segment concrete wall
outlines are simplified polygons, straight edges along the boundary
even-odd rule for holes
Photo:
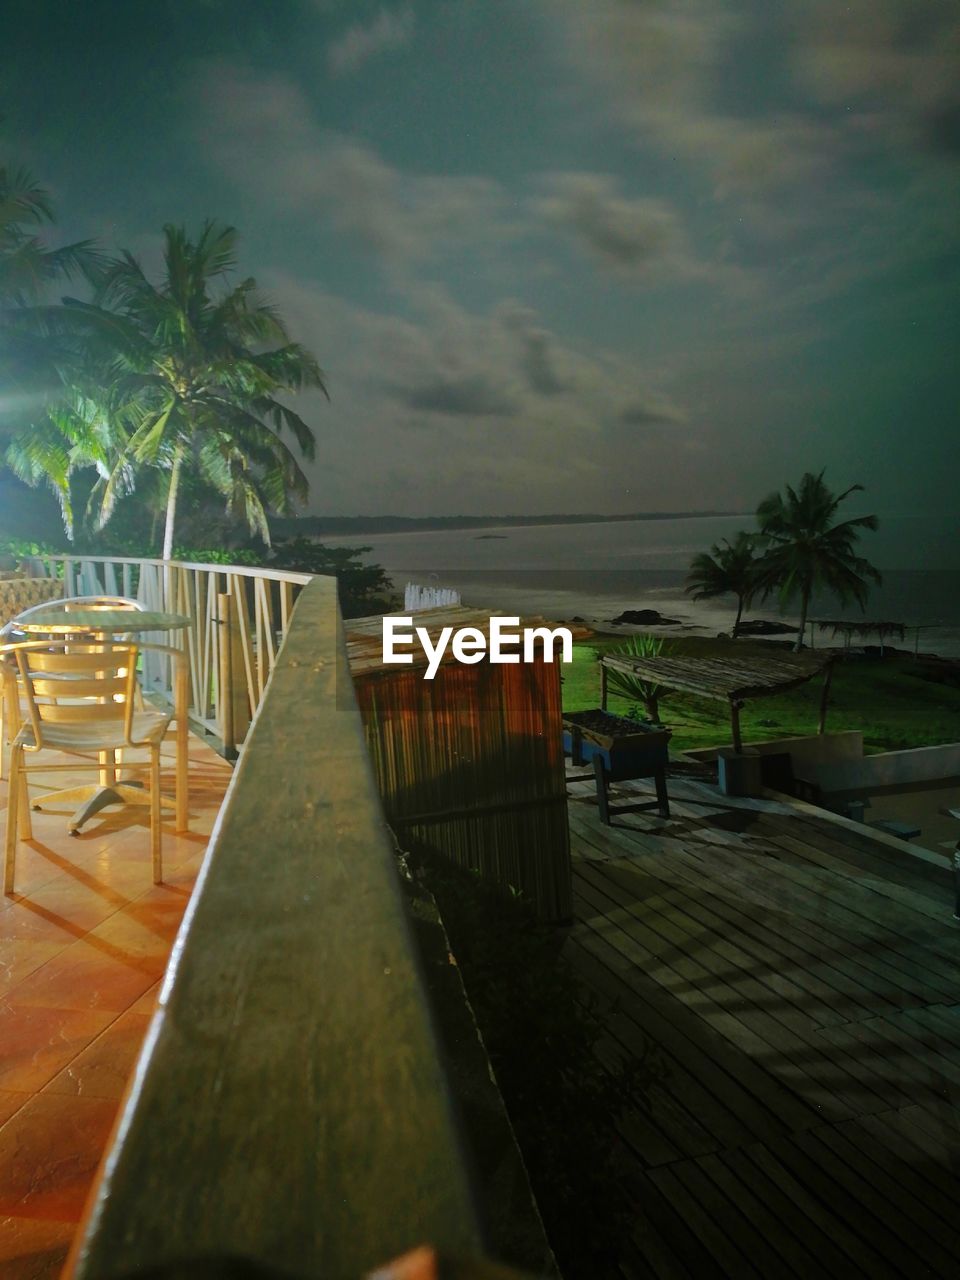
[[[760,754],[789,753],[792,760],[794,773],[804,777],[811,777],[815,769],[822,767],[854,766],[863,760],[863,737],[861,731],[840,731],[821,735],[789,737],[745,744],[745,752]],[[706,761],[716,760],[719,751],[732,750],[732,746],[720,746],[683,753],[689,758]]]
[[[960,742],[938,746],[912,749],[866,756],[861,759],[830,759],[817,762],[814,778],[823,790],[828,792],[860,790],[868,791],[879,788],[916,784],[960,776]]]

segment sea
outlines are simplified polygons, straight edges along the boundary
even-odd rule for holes
[[[595,523],[530,525],[481,529],[428,531],[322,538],[327,545],[369,547],[362,559],[384,566],[399,591],[409,582],[458,589],[465,604],[562,621],[576,617],[609,631],[616,615],[627,609],[655,609],[673,623],[654,629],[658,634],[713,635],[731,630],[736,609],[733,598],[694,603],[682,590],[691,556],[753,524],[752,516],[692,516]],[[855,605],[844,607],[828,596],[813,600],[811,618],[901,622],[909,628],[903,641],[891,641],[896,647],[960,659],[960,518],[892,513],[880,516],[879,530],[862,535],[860,552],[883,573],[883,584],[872,588],[865,613]],[[756,604],[745,616],[796,623],[796,614],[780,614],[775,598]],[[817,629],[815,644],[842,643]]]

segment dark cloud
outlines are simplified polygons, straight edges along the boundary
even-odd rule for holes
[[[677,234],[674,215],[662,202],[643,198],[627,198],[620,193],[616,182],[606,175],[587,173],[555,174],[548,182],[548,194],[536,203],[542,216],[572,233],[599,258],[614,267],[632,269],[642,268],[663,257],[676,246]]]
[[[411,409],[454,416],[478,417],[501,416],[511,413],[514,407],[509,397],[489,379],[481,374],[440,376],[409,387],[396,390],[400,400]]]
[[[548,334],[541,332],[534,332],[526,335],[521,361],[521,366],[531,389],[541,395],[556,395],[564,390],[564,384],[556,372]]]
[[[681,410],[668,402],[646,401],[632,403],[621,410],[619,420],[623,425],[639,427],[677,426],[686,420]]]

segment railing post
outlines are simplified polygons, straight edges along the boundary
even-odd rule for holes
[[[236,596],[219,592],[217,600],[219,667],[219,716],[225,756],[235,758],[237,754],[237,742],[243,740],[250,722],[242,644],[238,622]]]

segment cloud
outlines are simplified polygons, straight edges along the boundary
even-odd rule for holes
[[[504,192],[497,181],[480,175],[424,175],[407,173],[387,163],[374,149],[351,138],[318,127],[311,105],[296,85],[284,75],[264,76],[237,64],[222,62],[206,66],[195,87],[203,109],[197,138],[227,178],[274,209],[280,192],[287,212],[324,219],[348,241],[392,264],[420,261],[446,253],[467,241],[476,250],[508,240],[519,233]]]
[[[690,244],[677,209],[665,200],[624,194],[618,179],[609,174],[575,171],[539,175],[534,182],[540,193],[529,198],[528,209],[541,224],[560,232],[588,256],[590,260],[625,284],[681,286],[698,281],[724,285],[731,295],[755,291],[756,283],[748,271],[717,254],[713,261],[700,258]]]
[[[328,65],[335,75],[341,75],[357,71],[363,64],[383,54],[395,51],[409,44],[413,36],[415,25],[415,13],[410,5],[394,10],[382,8],[368,24],[358,23],[351,26],[328,47],[327,56]]]
[[[414,386],[398,389],[399,398],[412,409],[456,416],[475,417],[497,416],[510,413],[512,402],[490,378],[482,374],[432,377]]]
[[[851,128],[868,137],[886,136],[906,147],[921,145],[949,155],[960,155],[960,11],[954,0],[850,0],[842,6],[817,0],[795,14],[794,65],[803,84],[818,101],[849,113]]]
[[[745,58],[751,63],[764,58],[763,39],[770,38],[769,27],[710,0],[690,0],[674,5],[624,3],[620,0],[540,0],[544,22],[586,93],[581,110],[596,112],[599,100],[608,117],[629,134],[640,149],[654,146],[666,157],[703,173],[716,199],[761,198],[815,181],[833,168],[844,146],[835,124],[821,113],[805,112],[787,97],[782,102],[736,101],[729,88],[742,80]]]
[[[316,401],[318,460],[312,471],[312,508],[329,511],[552,510],[616,505],[626,485],[633,501],[663,506],[662,476],[675,473],[678,444],[673,433],[627,431],[619,419],[625,405],[644,405],[662,421],[685,419],[685,411],[631,359],[557,337],[536,312],[510,298],[482,312],[467,311],[439,287],[413,283],[405,293],[409,316],[387,314],[353,304],[313,283],[284,274],[259,272],[296,337],[316,353],[329,377],[331,403]],[[531,343],[549,359],[548,388],[537,388],[527,365]],[[608,452],[611,440],[625,447],[612,478]],[[682,433],[681,450],[697,435],[693,428]],[[668,501],[681,502],[678,491]]]
[[[633,402],[624,407],[619,414],[619,421],[627,426],[640,427],[659,427],[680,425],[688,421],[685,412],[665,398],[660,398]]]
[[[676,245],[679,238],[675,216],[663,202],[642,198],[628,198],[621,195],[615,180],[604,175],[589,173],[566,173],[552,176],[545,181],[549,192],[534,205],[543,217],[568,231],[603,264],[617,268],[642,269],[667,255]]]
[[[507,332],[515,335],[518,344],[517,363],[529,390],[541,396],[556,396],[571,386],[569,379],[560,375],[556,365],[564,358],[557,352],[553,336],[548,331],[540,326],[536,313],[529,309],[508,303],[501,306],[499,310],[501,321]]]

